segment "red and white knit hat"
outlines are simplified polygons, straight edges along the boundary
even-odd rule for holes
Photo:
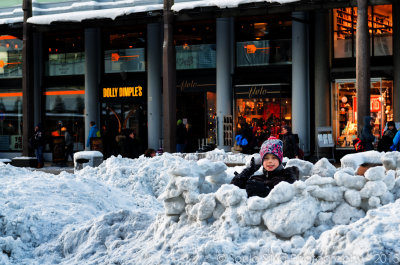
[[[270,154],[269,153],[274,155],[279,159],[280,163],[282,163],[283,157],[283,142],[275,137],[269,137],[262,145],[260,151],[260,157],[262,162],[266,154]]]

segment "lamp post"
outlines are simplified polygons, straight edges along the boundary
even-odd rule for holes
[[[164,151],[170,152],[174,152],[176,148],[176,141],[175,137],[176,125],[176,66],[175,49],[173,41],[173,14],[170,7],[173,5],[173,0],[164,0],[164,10],[163,14],[164,28],[163,55],[163,129],[163,136],[164,140],[163,147]]]
[[[23,3],[24,20],[23,21],[23,45],[22,58],[23,62],[22,69],[22,90],[23,94],[22,101],[23,125],[22,136],[23,134],[22,143],[22,156],[31,156],[32,151],[29,147],[29,137],[33,130],[34,109],[33,86],[33,46],[32,29],[32,25],[27,23],[27,19],[32,16],[32,0],[24,0]]]

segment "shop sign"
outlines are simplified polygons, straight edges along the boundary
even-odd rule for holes
[[[214,83],[201,83],[196,81],[192,79],[186,79],[181,81],[177,84],[177,88],[182,92],[191,92],[200,91],[198,92],[207,91],[215,91],[216,84]]]
[[[139,98],[143,96],[143,87],[139,85],[140,86],[121,86],[113,87],[111,86],[102,88],[102,97],[103,99],[107,99],[134,98]]]
[[[380,112],[381,110],[381,99],[380,95],[371,95],[370,98],[370,111],[373,112]],[[357,111],[357,98],[355,95],[353,98],[353,105],[354,113],[358,112]]]
[[[288,86],[288,84],[284,84],[278,83],[277,84],[255,85],[237,85],[235,88],[235,92],[236,98],[267,98],[280,97],[285,96],[282,94],[287,94],[287,89],[283,88],[284,86]]]

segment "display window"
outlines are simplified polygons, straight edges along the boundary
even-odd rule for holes
[[[237,98],[235,101],[235,134],[249,134],[249,128],[252,134],[246,137],[248,137],[253,147],[260,146],[269,136],[273,136],[279,138],[279,134],[281,133],[281,128],[283,125],[287,125],[291,126],[292,113],[291,104],[291,98],[279,97],[268,98]]]
[[[177,24],[174,30],[174,38],[176,53],[176,69],[179,70],[202,69],[209,69],[216,68],[216,45],[215,26],[215,22],[207,21],[200,21],[195,23],[185,23]]]
[[[15,36],[7,35],[0,35],[0,78],[22,78],[22,40]]]
[[[143,30],[139,30],[136,32],[106,33],[107,37],[104,54],[104,69],[105,73],[135,72],[145,72],[146,68],[145,61],[146,63],[145,52],[146,42],[146,38]]]
[[[393,30],[392,5],[378,5],[368,7],[368,28],[369,26],[371,56],[389,56],[393,54],[393,44],[392,40]],[[356,36],[357,14],[357,7],[349,7],[343,8],[333,9],[333,21],[334,43],[334,58],[350,58],[355,57],[355,44]]]
[[[45,60],[45,76],[60,76],[85,75],[85,57],[84,50],[83,37],[79,35],[75,36],[65,36],[61,37],[57,36],[49,35],[44,37],[44,46],[46,50],[47,48],[46,54],[47,58]]]
[[[353,148],[353,141],[357,136],[359,131],[357,127],[357,95],[356,80],[337,80],[333,83],[334,89],[334,120],[333,124],[336,135],[336,146],[342,148]],[[377,139],[380,139],[386,124],[389,121],[393,121],[393,81],[376,78],[371,79],[370,88],[370,110],[371,116],[375,118],[375,125],[373,129],[373,133]]]
[[[279,17],[272,17],[267,19],[263,18],[256,19],[252,18],[251,20],[245,18],[237,20],[235,25],[236,39],[236,67],[244,67],[261,66],[275,64],[291,64],[292,59],[291,50],[292,23],[290,17],[281,16]]]
[[[17,89],[5,90],[3,88],[0,92],[0,151],[18,151],[22,150],[22,94],[21,89],[15,90]]]
[[[68,86],[66,87],[52,87],[46,88],[44,92],[43,92],[45,100],[45,116],[44,123],[45,133],[48,138],[50,144],[52,142],[50,137],[62,136],[64,131],[63,127],[67,128],[74,138],[74,150],[79,151],[84,149],[85,142],[84,112],[85,107],[84,102],[85,91],[83,86]],[[47,146],[50,148],[45,150],[51,151],[51,146]]]

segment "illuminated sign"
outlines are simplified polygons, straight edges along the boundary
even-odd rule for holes
[[[105,98],[133,98],[142,97],[143,95],[143,90],[142,86],[126,86],[122,87],[106,87],[102,88],[102,97]]]

